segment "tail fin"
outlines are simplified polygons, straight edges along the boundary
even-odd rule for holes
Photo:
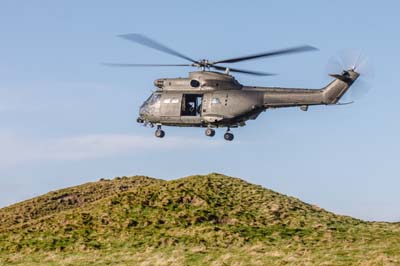
[[[346,70],[341,73],[343,74],[331,74],[330,76],[334,77],[336,79],[328,85],[322,90],[323,92],[323,99],[325,104],[336,104],[340,99],[346,92],[357,78],[358,78],[360,74],[352,69],[348,70]]]

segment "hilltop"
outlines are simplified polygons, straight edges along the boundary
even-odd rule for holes
[[[217,174],[192,176],[170,181],[140,176],[107,179],[48,193],[42,196],[0,209],[0,263],[28,265],[103,265],[109,263],[116,265],[136,264],[151,265],[155,264],[176,265],[231,264],[244,265],[255,264],[300,265],[347,265],[351,264],[368,265],[397,265],[400,261],[400,226],[396,224],[367,222],[346,216],[337,215],[296,199],[239,179]]]

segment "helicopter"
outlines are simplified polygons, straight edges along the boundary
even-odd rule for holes
[[[119,63],[104,63],[105,65],[119,67],[197,67],[201,70],[190,72],[186,78],[163,78],[153,81],[156,89],[140,107],[137,122],[152,127],[156,126],[155,137],[162,138],[166,135],[163,126],[190,127],[200,127],[205,128],[205,135],[212,138],[215,134],[215,128],[226,128],[224,139],[230,142],[235,138],[230,129],[245,126],[248,120],[255,120],[260,114],[268,109],[291,107],[298,107],[303,111],[307,111],[309,106],[320,105],[336,105],[360,75],[356,70],[356,66],[343,70],[338,74],[329,74],[335,79],[321,89],[248,86],[240,84],[231,73],[240,73],[258,76],[270,76],[275,74],[270,73],[233,68],[219,64],[229,64],[256,59],[318,50],[317,48],[307,45],[298,46],[289,48],[214,61],[205,59],[195,60],[172,49],[142,34],[133,33],[121,35],[119,37],[191,62],[186,64],[141,64]]]

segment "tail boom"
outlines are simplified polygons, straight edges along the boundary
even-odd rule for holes
[[[259,91],[263,93],[263,102],[264,108],[276,108],[300,106],[304,107],[311,105],[329,105],[336,104],[347,91],[353,83],[359,76],[359,74],[353,70],[348,70],[339,75],[330,75],[336,79],[322,89],[307,89],[285,88],[248,87],[244,87],[243,90]]]

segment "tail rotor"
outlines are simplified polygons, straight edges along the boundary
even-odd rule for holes
[[[372,89],[373,79],[374,75],[372,65],[369,59],[364,54],[350,50],[347,50],[340,52],[338,56],[332,57],[328,60],[326,71],[333,76],[344,76],[347,71],[351,70],[356,72],[360,74],[359,78],[357,79],[349,90],[343,97],[345,102],[351,102],[362,98]]]

